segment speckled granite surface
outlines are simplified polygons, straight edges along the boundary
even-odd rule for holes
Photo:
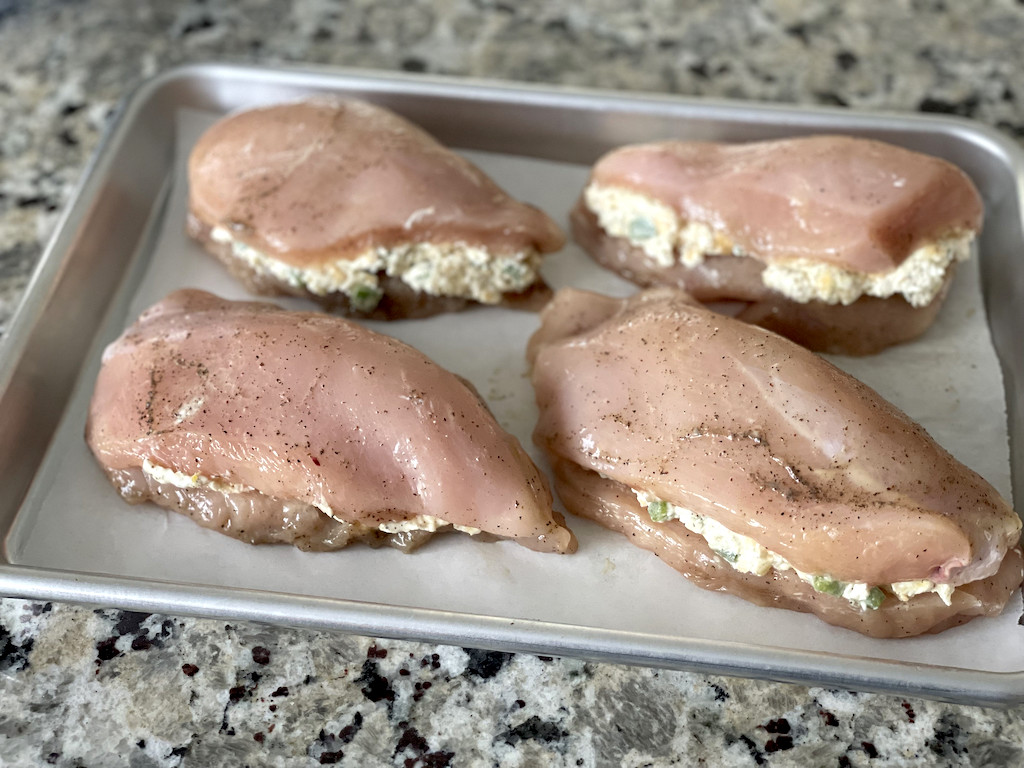
[[[1004,711],[709,676],[238,624],[2,599],[0,611],[0,765],[127,766],[351,765],[356,766],[731,766],[1024,765],[1024,708]],[[309,62],[801,103],[947,112],[974,117],[1024,141],[1024,5],[1019,2],[737,2],[643,0],[628,4],[605,2],[458,0],[423,2],[351,0],[165,2],[0,0],[0,331],[6,326],[44,244],[118,98],[140,78],[185,61]]]

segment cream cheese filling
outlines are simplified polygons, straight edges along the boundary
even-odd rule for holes
[[[751,538],[734,532],[712,519],[683,507],[664,501],[645,491],[632,489],[638,500],[655,522],[678,520],[689,530],[703,537],[711,549],[737,571],[763,576],[770,570],[786,571],[791,570],[803,581],[819,591],[843,597],[863,610],[878,608],[882,598],[874,590],[881,586],[904,602],[919,594],[935,592],[948,607],[951,603],[954,586],[922,579],[881,585],[874,585],[862,582],[842,582],[826,574],[811,574],[799,570],[781,556],[765,548]]]
[[[379,530],[390,533],[413,531],[425,531],[434,532],[443,527],[451,526],[456,530],[472,535],[480,534],[482,529],[454,524],[439,518],[427,515],[418,515],[411,519],[387,522],[378,525]]]
[[[210,237],[214,242],[230,244],[234,256],[243,261],[259,274],[273,277],[293,287],[303,289],[320,296],[336,293],[345,293],[354,309],[368,311],[376,307],[383,295],[378,273],[398,278],[417,291],[431,295],[467,298],[486,304],[498,303],[504,294],[524,291],[539,279],[540,255],[533,249],[507,254],[493,254],[484,248],[460,242],[446,243],[406,243],[390,248],[372,248],[353,259],[340,259],[311,268],[294,267],[235,238],[229,228],[213,227]]]
[[[190,475],[172,470],[162,466],[154,464],[147,457],[142,464],[142,471],[159,483],[172,485],[179,488],[186,489],[206,488],[221,493],[242,493],[254,491],[254,488],[240,484],[235,484],[198,473]]]
[[[601,227],[612,236],[625,238],[633,245],[639,248],[658,266],[669,268],[678,259],[684,266],[693,267],[703,263],[707,254],[728,254],[742,256],[746,253],[722,233],[705,224],[695,221],[683,222],[673,208],[653,198],[620,187],[591,184],[584,190],[584,199],[588,207],[596,216]]]
[[[143,460],[142,471],[158,483],[167,484],[184,489],[192,489],[203,488],[222,493],[235,493],[253,492],[257,489],[241,484],[234,484],[198,473],[190,475],[154,464],[148,458]],[[418,515],[411,519],[384,522],[378,525],[379,530],[386,533],[394,533],[420,530],[434,532],[443,527],[451,526],[456,530],[472,535],[482,533],[481,529],[453,524],[439,518],[426,515]],[[326,515],[341,522],[349,522],[334,515],[332,510],[325,500],[312,504]]]
[[[848,305],[864,295],[885,298],[900,294],[913,306],[922,307],[930,303],[942,289],[950,264],[969,259],[974,233],[966,230],[919,246],[895,269],[882,273],[865,273],[849,270],[817,260],[800,258],[768,263],[762,273],[762,281],[768,287],[795,301],[803,303],[813,300]],[[698,266],[708,254],[747,255],[726,234],[700,222],[684,222],[672,208],[657,200],[624,188],[608,185],[589,184],[584,193],[585,202],[607,234],[627,239],[631,245],[639,248],[658,266],[669,268],[677,261],[688,267]]]

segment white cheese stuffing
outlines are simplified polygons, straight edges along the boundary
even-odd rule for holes
[[[806,259],[796,259],[768,264],[761,275],[764,284],[796,301],[803,302],[819,300],[829,304],[851,304],[863,295],[887,298],[899,293],[914,307],[927,306],[940,293],[949,264],[969,259],[973,233],[966,232],[923,245],[912,252],[897,268],[884,273],[864,273],[847,270],[833,265]]]
[[[646,491],[632,489],[640,504],[649,512],[651,504],[657,504],[663,511],[656,522],[678,520],[689,530],[703,537],[711,549],[738,571],[762,576],[772,569],[782,571],[791,570],[803,581],[822,591],[838,594],[863,609],[868,608],[873,585],[861,582],[840,582],[826,574],[808,574],[797,569],[783,557],[765,548],[749,537],[733,532],[717,521],[660,499]],[[914,580],[883,585],[903,603],[921,593],[936,592],[946,605],[950,605],[955,586],[948,584],[938,584],[929,580]]]
[[[427,515],[418,515],[411,519],[387,522],[378,525],[379,530],[388,533],[393,533],[413,531],[421,531],[435,532],[440,528],[452,525],[456,530],[464,532],[470,535],[475,535],[481,533],[481,529],[453,524],[439,518]]]
[[[584,199],[589,208],[596,216],[601,227],[612,236],[627,238],[660,267],[669,267],[675,262],[675,252],[681,226],[680,219],[672,208],[652,198],[617,187],[589,184],[584,191]]]
[[[167,484],[184,489],[206,488],[213,491],[224,493],[236,493],[251,492],[256,489],[245,485],[234,484],[198,473],[190,475],[154,464],[148,458],[143,461],[142,471],[159,483]],[[443,527],[451,525],[454,529],[473,535],[481,533],[481,529],[468,526],[454,525],[439,518],[425,515],[419,515],[412,519],[387,522],[378,525],[379,530],[388,533],[394,533],[421,530],[434,532]],[[323,499],[312,504],[326,515],[342,522],[347,522],[335,516],[331,507]]]
[[[435,296],[453,296],[467,298],[486,304],[499,303],[504,293],[522,292],[539,279],[540,254],[533,250],[495,255],[483,248],[459,242],[441,244],[427,243],[406,243],[389,248],[379,247],[371,249],[353,259],[342,259],[305,269],[292,266],[236,239],[226,227],[214,227],[210,238],[216,242],[230,244],[234,256],[244,261],[259,274],[271,276],[295,288],[302,288],[320,296],[336,293],[346,293],[356,310],[371,311],[382,298],[379,272],[398,278],[417,291]]]
[[[585,203],[595,215],[602,228],[612,236],[625,238],[638,247],[658,266],[667,268],[673,265],[677,257],[684,266],[693,267],[703,263],[707,254],[728,254],[742,256],[746,253],[721,232],[704,223],[695,221],[683,222],[672,208],[653,198],[619,187],[589,184],[584,192]]]
[[[239,484],[235,484],[222,480],[209,477],[199,473],[187,474],[153,464],[148,458],[143,461],[142,469],[144,473],[160,483],[167,484],[184,489],[207,488],[214,491],[224,493],[242,493],[256,490],[251,487]]]
[[[916,249],[895,269],[882,273],[861,273],[816,260],[801,258],[767,264],[762,273],[762,282],[768,287],[795,301],[803,303],[813,300],[848,305],[864,295],[887,298],[901,293],[912,306],[921,307],[930,303],[942,289],[947,270],[952,263],[969,259],[974,233],[967,231],[954,234],[923,245]],[[746,256],[746,252],[723,233],[704,223],[694,221],[684,222],[672,208],[653,198],[620,187],[589,184],[584,193],[585,201],[603,229],[612,236],[625,238],[641,250],[658,266],[669,268],[677,259],[686,267],[698,266],[708,254]]]
[[[900,600],[905,602],[916,595],[928,592],[936,592],[947,606],[951,604],[951,597],[955,587],[950,584],[938,584],[930,580],[915,580],[911,581],[901,582],[891,584],[890,589]]]

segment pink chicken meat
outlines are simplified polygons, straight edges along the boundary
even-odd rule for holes
[[[842,136],[817,136],[746,144],[668,141],[622,147],[599,159],[573,216],[574,236],[597,261],[643,286],[672,285],[684,288],[700,301],[744,301],[741,318],[779,332],[816,351],[864,355],[920,335],[933,321],[946,294],[957,262],[968,257],[970,243],[983,221],[982,199],[967,174],[946,161],[881,142]]]
[[[476,302],[490,304],[547,293],[538,271],[540,255],[561,249],[565,235],[541,210],[512,198],[474,164],[439,143],[422,129],[385,108],[357,100],[319,98],[243,111],[219,120],[197,142],[189,158],[189,231],[255,293],[288,293],[307,297],[338,311],[384,319],[430,315]]]
[[[185,290],[174,293],[144,313],[104,354],[86,429],[86,440],[111,481],[131,501],[151,500],[188,514],[201,524],[253,543],[287,541],[307,549],[336,549],[355,539],[410,548],[434,528],[459,528],[473,534],[510,539],[538,551],[570,552],[576,541],[552,507],[547,483],[513,436],[502,430],[472,387],[409,346],[337,317],[284,311],[265,303],[226,301],[202,291]]]
[[[916,423],[869,388],[808,351],[772,333],[713,313],[674,289],[651,289],[625,301],[569,289],[557,293],[529,347],[540,417],[534,439],[554,458],[559,492],[569,509],[633,536],[704,587],[734,592],[755,602],[813,612],[830,622],[876,636],[904,636],[942,629],[977,615],[998,613],[1021,580],[1020,518],[989,484],[946,452]],[[741,574],[692,530],[706,529],[737,546],[753,545],[772,566]],[[654,509],[682,509],[682,517],[654,523]],[[858,598],[843,590],[846,585],[864,585]],[[684,527],[683,518],[701,521],[701,526]]]

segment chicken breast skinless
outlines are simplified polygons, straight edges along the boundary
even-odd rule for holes
[[[732,592],[752,602],[814,613],[827,622],[879,637],[901,637],[942,630],[980,615],[997,615],[1022,581],[1021,520],[988,482],[953,458],[920,427],[874,391],[811,352],[769,331],[711,312],[677,289],[660,287],[622,301],[571,288],[557,292],[527,350],[540,414],[533,439],[553,458],[558,492],[568,510],[631,536],[703,588]]]
[[[561,248],[565,237],[546,213],[509,197],[481,170],[393,112],[365,102],[325,97],[238,112],[215,123],[198,141],[189,158],[189,233],[216,256],[254,293],[300,295],[345,314],[382,319],[424,316],[476,304],[517,303],[549,295],[539,273],[541,255]]]
[[[485,538],[501,537],[543,552],[574,552],[577,541],[553,506],[548,484],[514,437],[502,430],[472,386],[409,346],[338,317],[285,311],[266,303],[226,301],[203,291],[182,289],[155,305],[106,350],[90,407],[85,439],[105,472],[127,501],[150,501],[188,514],[198,523],[251,543],[283,541],[307,549],[337,549],[356,539],[411,549],[435,530],[456,529]]]
[[[744,144],[669,141],[624,147],[605,155],[595,166],[572,217],[574,237],[596,261],[641,285],[676,285],[702,301],[737,301],[747,303],[739,317],[776,331],[816,351],[864,355],[919,336],[934,320],[958,262],[967,258],[982,221],[982,200],[967,174],[943,160],[875,141],[839,136],[812,137]]]

